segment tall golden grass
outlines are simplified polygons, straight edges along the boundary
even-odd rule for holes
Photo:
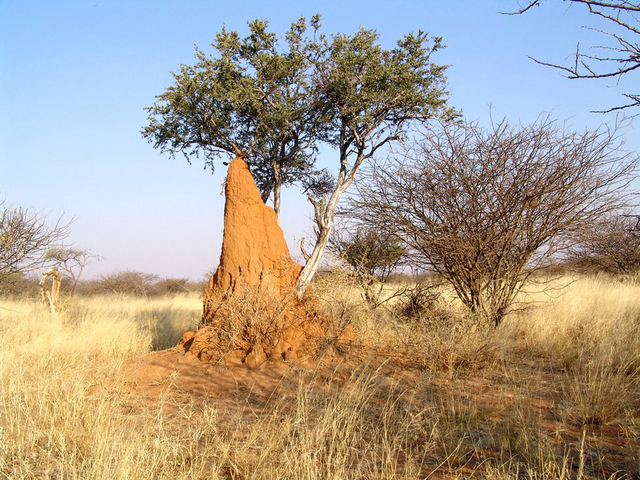
[[[512,341],[530,352],[555,358],[567,368],[588,366],[594,362],[606,367],[626,369],[637,373],[640,366],[640,289],[637,284],[627,284],[607,276],[591,276],[593,277],[562,278],[543,283],[520,299],[529,308],[511,316],[508,329]]]
[[[172,397],[161,395],[152,405],[142,405],[114,382],[123,361],[177,344],[183,331],[197,327],[201,311],[201,298],[182,294],[171,298],[95,297],[70,299],[61,314],[52,316],[41,306],[25,300],[0,300],[0,474],[0,478],[154,479],[159,478],[341,479],[444,478],[531,479],[636,478],[640,475],[638,389],[640,361],[640,288],[603,277],[556,280],[557,289],[531,292],[521,298],[524,309],[512,314],[496,332],[466,322],[462,309],[446,293],[419,318],[402,318],[390,310],[370,311],[350,289],[331,280],[316,289],[338,322],[351,323],[367,345],[398,354],[385,362],[364,363],[317,374],[258,412],[249,404],[235,412],[220,411],[214,400],[186,400],[176,409],[168,409]],[[542,393],[552,399],[553,430],[528,402]],[[614,452],[601,441],[604,427],[617,429],[619,449]],[[484,404],[480,399],[489,394],[498,399]],[[548,386],[549,377],[562,383]]]

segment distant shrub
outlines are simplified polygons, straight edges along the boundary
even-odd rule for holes
[[[329,244],[334,253],[351,271],[354,276],[366,302],[374,308],[380,306],[381,296],[385,283],[390,275],[400,266],[405,258],[407,251],[400,243],[400,239],[393,235],[383,235],[377,229],[362,225],[354,229],[350,230],[346,228],[334,229]]]
[[[576,267],[585,272],[603,272],[611,274],[637,278],[640,271],[640,216],[621,214],[607,217],[593,225],[589,230],[583,233],[581,241],[571,253],[570,259]]]
[[[100,276],[99,279],[93,282],[92,289],[97,293],[129,294],[139,296],[145,296],[151,293],[153,289],[153,285],[157,280],[157,276],[152,274],[148,274],[136,271],[122,271]]]
[[[4,297],[15,296],[34,297],[40,295],[40,288],[38,282],[35,278],[30,278],[21,272],[7,275],[0,276],[0,296]]]
[[[192,286],[189,280],[185,278],[166,278],[155,282],[152,286],[152,293],[158,295],[171,295],[179,293],[192,292]]]
[[[441,297],[438,286],[432,283],[425,283],[421,282],[406,287],[398,292],[399,299],[396,305],[396,313],[404,318],[415,318],[429,312],[433,313],[437,303]]]

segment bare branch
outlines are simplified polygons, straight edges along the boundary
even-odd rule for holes
[[[309,260],[310,256],[307,252],[304,245],[305,241],[305,238],[301,238],[300,243],[300,250],[303,256],[303,257],[307,262]]]
[[[54,264],[72,279],[72,286],[70,294],[73,295],[84,270],[87,265],[94,262],[102,260],[102,256],[94,254],[89,250],[85,250],[74,248],[60,246],[50,249],[45,255],[46,259]]]
[[[564,0],[572,4],[581,4],[586,6],[591,14],[609,22],[613,29],[611,32],[593,28],[584,27],[602,34],[613,40],[613,45],[602,45],[593,47],[594,54],[581,53],[579,43],[575,51],[573,66],[568,66],[532,58],[536,63],[559,70],[568,74],[568,79],[595,79],[618,78],[631,73],[640,68],[640,44],[636,35],[640,35],[640,23],[639,18],[636,14],[640,13],[640,4],[626,0],[608,1],[584,0]],[[640,95],[636,93],[627,93],[623,95],[634,100],[630,103],[611,108],[593,111],[597,113],[606,113],[640,106]],[[539,6],[543,3],[539,0],[534,0],[515,12],[505,13],[507,15],[516,15],[523,14],[535,6]],[[600,54],[604,51],[610,52],[610,54]]]

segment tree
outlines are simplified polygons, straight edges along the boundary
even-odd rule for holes
[[[437,115],[453,116],[454,112],[446,107],[447,93],[444,89],[446,67],[431,63],[431,55],[443,47],[441,37],[434,37],[431,42],[426,32],[405,35],[392,50],[383,49],[377,42],[379,36],[375,30],[361,29],[352,36],[341,34],[333,36],[330,41],[323,35],[312,45],[314,52],[314,83],[319,102],[328,109],[326,141],[338,151],[339,171],[331,192],[319,198],[310,195],[309,199],[313,205],[317,237],[315,246],[297,280],[296,288],[299,298],[303,295],[317,270],[333,228],[336,208],[341,197],[353,182],[360,167],[384,147],[402,138],[408,125],[413,121],[427,119]]]
[[[222,153],[246,158],[265,199],[274,191],[274,208],[279,209],[280,185],[301,181],[313,205],[318,234],[316,244],[296,283],[297,294],[301,297],[317,270],[332,230],[336,206],[342,195],[352,183],[360,166],[387,145],[399,139],[412,121],[454,113],[446,108],[445,67],[431,63],[431,55],[443,47],[441,37],[430,39],[426,33],[408,34],[388,51],[377,43],[378,35],[375,31],[362,29],[352,36],[339,34],[329,38],[319,33],[320,19],[316,15],[310,22],[314,35],[309,37],[304,18],[294,23],[285,37],[285,48],[279,45],[277,37],[267,31],[267,21],[249,22],[250,35],[242,40],[236,32],[221,31],[213,45],[218,55],[212,58],[197,50],[198,63],[194,67],[182,66],[180,72],[174,75],[175,81],[149,110],[150,125],[141,132],[156,147],[173,155],[180,151],[189,159],[192,154],[204,154],[206,165],[213,166],[214,159]],[[313,166],[318,142],[325,142],[338,151],[339,171],[335,180],[325,171],[317,171]]]
[[[579,267],[589,270],[601,271],[617,275],[634,274],[640,272],[640,216],[615,212],[590,226],[580,237],[577,244],[570,252],[569,259]]]
[[[433,269],[452,286],[462,302],[476,316],[497,326],[508,312],[514,298],[530,275],[543,265],[563,247],[567,247],[584,226],[619,208],[625,197],[623,188],[637,170],[638,159],[622,152],[615,130],[605,129],[575,133],[562,128],[547,117],[542,118],[530,126],[514,126],[503,120],[486,131],[475,124],[437,123],[425,131],[422,140],[397,156],[366,170],[366,183],[361,186],[354,207],[361,218],[379,229],[395,233],[403,239],[418,264]]]
[[[406,251],[397,236],[365,226],[358,226],[355,230],[346,228],[342,229],[334,229],[328,245],[336,256],[350,267],[360,281],[365,300],[372,306],[376,307],[380,305],[380,296],[384,283],[401,263],[405,257]]]
[[[539,64],[558,69],[567,74],[569,79],[592,79],[617,78],[640,69],[640,3],[623,0],[563,0],[573,4],[580,4],[586,6],[591,14],[607,21],[611,27],[611,31],[596,30],[611,39],[611,44],[594,47],[594,53],[585,53],[580,50],[580,44],[577,45],[573,64],[568,66],[545,62],[534,59]],[[603,113],[635,107],[640,107],[640,92],[631,92],[623,94],[629,102],[623,105],[610,108],[597,113]],[[535,6],[540,6],[543,0],[534,0],[528,2],[525,6],[512,14],[523,14]]]
[[[310,83],[311,40],[306,37],[307,24],[304,17],[292,24],[282,43],[275,34],[268,31],[268,22],[263,20],[249,22],[249,35],[242,39],[236,31],[221,30],[212,44],[216,55],[209,55],[196,48],[197,63],[193,66],[182,65],[179,72],[173,74],[175,81],[165,92],[157,97],[157,102],[149,109],[149,125],[143,129],[142,135],[157,148],[172,155],[181,152],[190,163],[193,155],[203,156],[206,167],[213,169],[216,158],[222,155],[243,157],[247,161],[265,202],[273,195],[274,209],[278,215],[280,208],[280,194],[282,186],[300,182],[308,191],[321,190],[326,181],[326,172],[316,170],[314,166],[317,142],[321,135],[323,110],[315,100],[315,90]],[[316,15],[311,22],[316,28],[320,19]]]
[[[103,257],[92,253],[88,250],[76,249],[68,247],[59,246],[49,250],[45,255],[45,258],[61,270],[72,279],[72,285],[70,294],[73,295],[84,270],[87,265],[95,261],[100,261]]]
[[[25,273],[48,264],[47,253],[52,247],[61,243],[69,234],[70,222],[65,223],[62,216],[50,225],[46,214],[35,210],[21,207],[4,206],[4,200],[0,205],[0,278],[17,273]]]

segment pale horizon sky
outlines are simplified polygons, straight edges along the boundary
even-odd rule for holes
[[[610,28],[579,6],[551,0],[521,16],[500,16],[499,11],[514,11],[518,6],[517,0],[489,1],[406,0],[370,1],[208,1],[0,0],[0,197],[10,204],[48,211],[52,220],[61,215],[75,218],[69,242],[105,257],[104,261],[88,266],[85,278],[120,270],[136,270],[165,277],[200,279],[218,263],[222,238],[224,199],[221,193],[225,170],[221,162],[213,175],[195,158],[191,166],[180,156],[173,160],[153,149],[139,134],[148,121],[145,109],[172,83],[171,71],[194,62],[194,44],[210,53],[209,45],[222,26],[245,33],[247,20],[268,18],[274,31],[282,35],[293,20],[321,12],[324,33],[353,33],[360,27],[377,29],[382,44],[389,49],[403,34],[421,29],[443,38],[447,48],[433,56],[434,63],[451,65],[447,72],[451,106],[461,110],[466,118],[486,125],[490,117],[528,124],[545,111],[578,131],[613,122],[616,116],[590,113],[624,103],[622,93],[637,90],[639,74],[635,72],[619,80],[581,81],[565,79],[558,71],[535,64],[528,56],[555,63],[567,63],[578,42],[583,50],[606,40],[594,31],[580,27]],[[299,258],[298,240],[311,230],[310,207],[294,187],[283,194],[281,224],[293,256]],[[640,152],[639,118],[623,130],[629,151]],[[332,151],[324,148],[319,162],[336,172],[336,160]]]

